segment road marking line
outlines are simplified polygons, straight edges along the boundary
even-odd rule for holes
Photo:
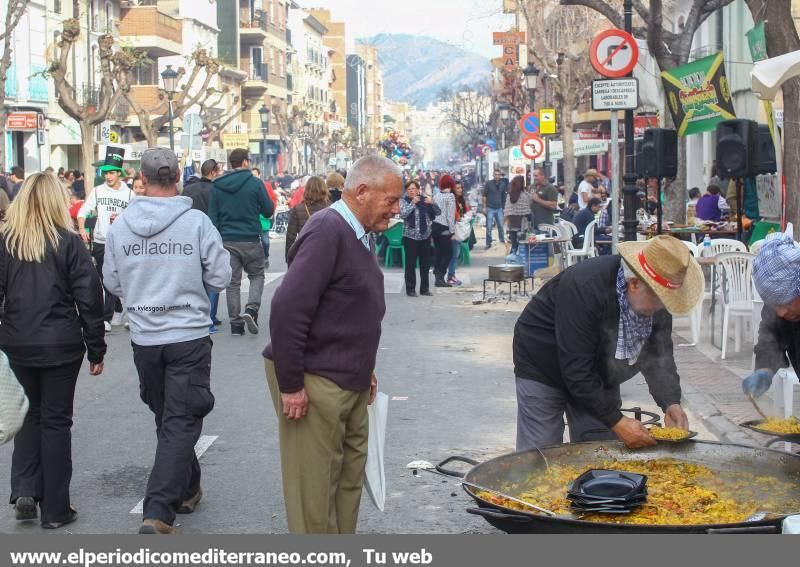
[[[218,436],[214,436],[202,435],[199,439],[195,446],[195,453],[197,458],[200,459],[207,450],[218,438]],[[144,498],[137,503],[137,504],[130,512],[130,514],[143,514],[143,508]]]

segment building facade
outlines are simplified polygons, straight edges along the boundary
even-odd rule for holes
[[[347,56],[347,73],[346,77],[347,85],[347,124],[353,134],[353,144],[355,148],[364,148],[368,137],[366,66],[365,62],[359,55],[351,54]]]
[[[367,97],[367,138],[366,142],[368,146],[374,146],[384,133],[384,115],[385,111],[383,79],[379,61],[377,48],[359,42],[356,46],[356,53],[364,61],[366,73]]]

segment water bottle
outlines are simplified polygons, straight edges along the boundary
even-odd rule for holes
[[[711,241],[710,236],[706,233],[703,240],[703,247],[701,257],[712,257],[711,245]]]

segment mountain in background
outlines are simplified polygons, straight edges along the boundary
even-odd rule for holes
[[[404,102],[423,108],[436,101],[443,88],[452,88],[475,85],[486,80],[492,69],[490,61],[483,57],[460,48],[427,36],[404,34],[379,34],[371,37],[358,39],[359,43],[369,44],[377,48],[384,82],[384,95],[386,100]]]

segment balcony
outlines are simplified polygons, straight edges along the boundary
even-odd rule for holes
[[[122,15],[120,21],[120,37],[133,48],[144,49],[153,58],[177,55],[183,53],[182,42],[182,22],[158,10],[157,6],[134,6],[122,9]]]
[[[240,19],[239,30],[240,39],[244,43],[261,43],[267,38],[268,32],[267,14],[260,10],[256,10],[254,15],[249,18],[247,13]]]
[[[243,95],[244,97],[255,96],[261,96],[269,87],[268,64],[259,64],[253,65],[251,64],[248,73],[248,77],[242,86]]]

